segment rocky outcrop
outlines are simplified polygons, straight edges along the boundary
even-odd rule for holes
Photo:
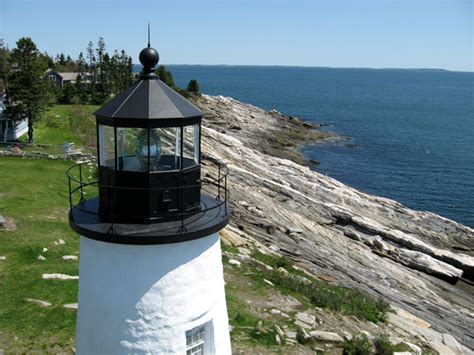
[[[340,139],[322,132],[316,128],[308,128],[283,115],[264,111],[229,98],[205,96],[196,99],[196,103],[205,112],[202,143],[203,153],[225,162],[229,166],[233,234],[229,238],[242,242],[234,236],[240,231],[268,247],[293,259],[298,265],[320,279],[362,289],[374,295],[382,297],[393,305],[428,324],[433,334],[441,334],[441,338],[431,335],[431,339],[442,347],[453,341],[449,338],[444,342],[442,334],[450,334],[456,342],[473,349],[474,307],[472,302],[473,288],[465,279],[473,276],[474,230],[429,212],[413,211],[392,200],[366,194],[312,170],[308,167],[295,162],[306,163],[297,150],[298,144],[317,139]]]

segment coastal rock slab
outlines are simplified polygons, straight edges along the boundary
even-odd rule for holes
[[[444,262],[438,260],[426,254],[421,253],[421,252],[404,249],[399,249],[399,258],[403,261],[409,266],[415,269],[435,275],[449,279],[451,278],[458,279],[463,275],[463,271],[455,267]]]
[[[50,302],[42,300],[36,299],[26,298],[25,300],[28,302],[34,303],[42,307],[50,307],[52,304]]]
[[[52,273],[54,274],[42,274],[42,279],[49,280],[47,279],[60,280],[78,280],[79,278],[79,276],[75,276],[64,274],[56,273]]]
[[[297,312],[299,313],[296,313],[296,318],[297,320],[306,324],[312,327],[316,325],[316,317],[310,314],[301,312]]]
[[[336,333],[331,332],[319,331],[312,331],[308,334],[316,340],[320,341],[331,342],[343,342],[344,340],[341,336]]]
[[[229,228],[225,228],[220,231],[220,235],[222,239],[223,242],[227,245],[236,247],[240,247],[245,246],[246,242],[246,240],[240,236],[240,235]]]
[[[69,309],[78,309],[78,304],[76,303],[72,303],[70,304],[64,304],[63,307]]]
[[[78,256],[72,255],[66,255],[62,256],[62,259],[66,261],[77,260],[78,260]]]

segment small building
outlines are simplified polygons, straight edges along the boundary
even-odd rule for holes
[[[82,82],[87,84],[91,82],[92,75],[90,73],[74,72],[58,72],[52,69],[48,69],[46,73],[42,79],[48,80],[54,82],[57,86],[62,88],[67,85],[74,84],[77,82],[78,77],[82,78]]]
[[[19,121],[15,121],[8,117],[6,113],[6,108],[2,100],[0,100],[0,142],[14,141],[15,140],[24,134],[28,131],[28,123],[26,119]]]

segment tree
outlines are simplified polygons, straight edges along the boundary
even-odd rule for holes
[[[113,82],[113,92],[117,93],[124,90],[132,84],[133,78],[133,71],[132,60],[123,49],[121,52],[115,51],[114,55],[112,58],[112,72],[111,74]]]
[[[198,83],[197,80],[193,79],[191,80],[190,80],[187,86],[187,89],[185,89],[189,92],[197,95],[200,94],[200,88]]]
[[[71,84],[66,84],[62,90],[62,94],[60,98],[60,103],[67,104],[75,103],[73,102],[78,100],[76,98],[75,100],[76,94],[76,86]]]
[[[66,59],[64,53],[59,53],[61,54],[57,56],[57,64],[60,66],[65,66],[66,64]]]
[[[170,71],[166,69],[167,68],[163,65],[160,65],[156,72],[162,81],[169,86],[173,88],[177,86],[175,84],[173,78],[173,77]]]
[[[7,78],[10,71],[11,66],[9,62],[10,56],[10,51],[6,48],[5,47],[3,38],[0,38],[0,92],[4,90],[7,85]]]
[[[40,54],[40,57],[44,62],[47,68],[53,68],[55,65],[53,57],[51,56],[46,52]]]
[[[96,103],[100,103],[104,101],[107,97],[106,88],[106,75],[107,69],[106,67],[108,63],[104,63],[104,56],[106,61],[109,59],[106,50],[106,46],[103,37],[99,37],[97,44],[96,52],[97,58],[97,62],[95,68],[95,72],[97,77],[95,81],[96,81],[96,86],[97,94],[95,98],[94,97]]]
[[[82,52],[80,52],[80,53],[77,60],[76,64],[77,70],[77,72],[82,73],[84,73],[86,70],[86,63]]]
[[[7,113],[15,120],[28,119],[28,139],[31,144],[33,141],[33,126],[35,121],[46,108],[47,104],[48,91],[45,82],[42,78],[45,70],[45,62],[41,60],[39,51],[35,43],[28,37],[23,37],[16,42],[16,48],[13,49],[11,55],[11,63],[16,65],[16,70],[12,71],[8,78],[7,93],[9,97],[9,104],[7,108]]]
[[[89,41],[86,51],[86,56],[88,60],[89,70],[89,79],[90,81],[89,86],[89,90],[90,100],[94,102],[95,94],[95,84],[96,80],[95,69],[95,63],[96,59],[94,55],[94,46],[92,41]]]

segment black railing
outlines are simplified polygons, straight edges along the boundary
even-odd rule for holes
[[[99,210],[90,208],[86,202],[89,200],[99,196],[99,189],[108,189],[115,192],[110,195],[113,200],[116,191],[126,190],[131,191],[144,191],[149,193],[158,191],[177,190],[180,201],[180,206],[184,206],[184,198],[186,190],[199,188],[202,194],[210,198],[207,203],[201,202],[200,208],[187,211],[186,210],[170,213],[161,213],[156,216],[148,218],[151,222],[165,221],[171,218],[174,220],[180,220],[181,224],[177,233],[182,233],[187,232],[186,224],[193,223],[201,216],[213,210],[218,209],[222,218],[226,218],[228,214],[227,204],[229,195],[227,187],[227,179],[229,171],[226,165],[211,157],[201,158],[201,179],[198,179],[198,184],[172,187],[148,187],[144,188],[130,187],[100,184],[97,178],[97,166],[95,162],[81,163],[74,165],[67,170],[66,174],[68,178],[70,211],[77,210],[88,214],[99,215]],[[114,224],[120,223],[117,215],[109,213],[110,224],[109,233],[114,234]],[[70,212],[70,218],[74,219],[74,213]]]

